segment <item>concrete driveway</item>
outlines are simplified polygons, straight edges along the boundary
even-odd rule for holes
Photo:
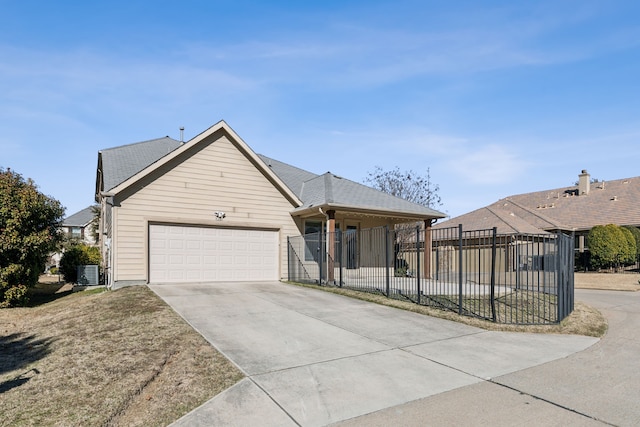
[[[224,283],[149,286],[210,342],[246,374],[247,378],[181,419],[174,425],[321,426],[370,414],[381,416],[385,409],[402,405],[520,371],[571,355],[595,344],[597,339],[579,336],[526,334],[493,332],[319,291],[276,282],[262,283]]]

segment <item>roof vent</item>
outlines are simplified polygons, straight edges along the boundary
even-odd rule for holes
[[[618,200],[617,196],[613,196],[611,199],[611,201],[617,201]]]
[[[185,130],[184,126],[181,126],[180,129],[180,142],[183,143],[184,141],[184,128]]]

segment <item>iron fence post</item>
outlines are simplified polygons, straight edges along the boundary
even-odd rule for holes
[[[323,246],[324,248],[323,236],[324,232],[319,232],[318,245],[317,251],[318,253],[319,276],[319,285],[322,285],[323,279],[324,257],[324,253]]]
[[[388,299],[390,295],[390,278],[389,255],[389,233],[390,233],[388,225],[385,225],[384,229],[385,237],[385,273],[386,295]]]
[[[492,234],[491,269],[491,285],[490,289],[491,297],[490,295],[491,305],[492,321],[495,323],[497,320],[495,304],[495,279],[496,257],[496,241],[497,227],[493,227]]]
[[[459,289],[458,302],[458,314],[462,316],[463,294],[463,258],[462,249],[463,247],[462,224],[459,224],[458,229],[459,238],[458,269],[458,285]]]
[[[417,291],[417,303],[421,305],[421,283],[420,279],[421,275],[420,252],[420,228],[418,225],[416,228],[416,255],[417,259],[416,266]],[[425,252],[426,250],[426,238],[425,240]]]
[[[562,290],[564,287],[565,280],[563,272],[562,257],[564,252],[562,234],[557,232],[556,239],[556,288],[557,308],[556,319],[559,323],[561,321],[562,317],[564,302],[564,293]]]
[[[343,245],[342,241],[343,239],[342,232],[343,231],[339,230],[335,233],[337,233],[338,239],[338,249],[339,271],[339,287],[342,287],[343,279]]]
[[[574,278],[575,280],[575,231],[572,231],[571,239],[568,243],[569,249],[566,251],[569,255],[569,276],[568,285],[566,291],[568,293],[569,305],[567,315],[573,311],[575,307],[574,302],[575,304]]]

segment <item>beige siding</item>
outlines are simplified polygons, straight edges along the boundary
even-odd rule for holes
[[[143,179],[134,192],[127,194],[123,200],[117,200],[117,213],[114,217],[116,234],[114,240],[117,269],[114,273],[114,281],[148,281],[148,222],[167,222],[200,225],[250,227],[280,230],[280,277],[286,277],[286,236],[300,233],[290,214],[293,206],[274,186],[225,136],[214,141],[200,141],[197,148],[205,147],[195,153],[187,152],[184,160],[166,166],[150,179]],[[216,221],[214,214],[217,210],[225,212],[226,216],[222,221]]]

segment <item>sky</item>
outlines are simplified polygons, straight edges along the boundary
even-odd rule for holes
[[[640,176],[640,2],[611,0],[471,1],[284,1],[204,0],[164,1],[114,0],[107,2],[68,1],[0,0],[0,168],[9,168],[35,181],[41,191],[63,203],[69,216],[93,203],[98,150],[166,136],[179,139],[182,125],[186,141],[224,119],[254,151],[318,174],[329,172],[361,183],[375,167],[429,173],[443,204],[435,208],[452,217],[483,207],[506,196],[573,185],[584,168],[596,179],[605,181]]]

